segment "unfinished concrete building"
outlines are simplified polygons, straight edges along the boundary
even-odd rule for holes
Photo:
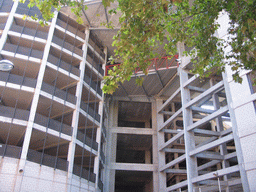
[[[16,1],[2,0],[0,4],[0,50],[1,60],[6,59],[14,63],[14,69],[9,72],[0,71],[0,191],[67,191],[144,192],[187,191],[191,192],[212,191],[256,191],[256,163],[256,124],[255,111],[256,89],[252,84],[250,71],[242,71],[243,84],[233,83],[230,70],[222,74],[216,74],[207,79],[201,79],[188,71],[193,67],[189,57],[182,56],[181,51],[188,49],[180,42],[177,55],[153,59],[148,69],[150,74],[146,76],[138,69],[130,81],[122,84],[112,96],[104,96],[101,90],[103,77],[113,65],[107,64],[107,58],[114,54],[111,45],[113,35],[116,33],[116,29],[110,30],[100,26],[100,22],[111,21],[117,25],[118,18],[107,13],[100,1],[87,2],[89,9],[84,12],[84,25],[78,24],[69,13],[68,7],[59,12],[55,12],[55,16],[46,27],[41,27],[39,23],[28,18],[22,19],[24,14],[29,15],[40,14],[36,8],[28,8],[26,4],[20,4]],[[221,26],[217,36],[224,38],[226,34],[228,15],[221,13],[218,21]],[[142,86],[135,85],[135,81],[138,76],[144,76],[145,80]],[[177,63],[176,58],[180,58],[181,62]]]

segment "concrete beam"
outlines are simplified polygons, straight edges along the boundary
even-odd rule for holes
[[[182,108],[179,109],[179,110],[166,121],[163,123],[158,131],[160,131],[171,123],[173,123],[171,122],[179,116],[182,115]]]
[[[110,130],[114,133],[128,134],[143,135],[151,135],[155,132],[152,129],[148,128],[138,128],[122,127],[115,127]]]
[[[193,129],[201,126],[204,125],[210,121],[216,118],[217,117],[222,115],[228,112],[229,108],[228,110],[228,106],[224,106],[226,107],[223,107],[218,110],[210,115],[209,115],[193,124],[189,126],[188,127],[188,131],[194,130]]]
[[[153,164],[143,164],[127,163],[111,163],[110,168],[111,169],[115,170],[119,170],[136,171],[154,171],[154,169],[155,169]]]
[[[161,113],[172,101],[180,92],[180,88],[178,88],[169,98],[168,100],[164,102],[164,103],[159,110],[158,113]]]
[[[194,129],[193,132],[204,136],[220,136],[220,132],[213,131],[201,129]]]
[[[189,102],[185,105],[185,108],[189,108],[190,107],[201,100],[208,96],[214,94],[212,93],[218,92],[223,89],[224,84],[222,80],[221,82],[217,83],[217,84],[210,88],[206,91],[201,94]]]
[[[166,192],[167,190],[169,192],[170,191],[174,191],[178,189],[188,185],[188,184],[187,180],[180,182],[167,188]]]
[[[186,81],[183,85],[184,89],[186,87],[191,83],[196,80],[199,76],[197,74],[195,75]]]
[[[189,155],[192,156],[197,154],[203,151],[205,151],[209,149],[213,148],[220,145],[224,143],[226,143],[234,139],[233,135],[231,134],[229,135],[224,137],[210,143],[203,146],[197,148],[190,152]]]
[[[180,138],[184,135],[184,131],[180,131],[180,132],[169,140],[159,147],[159,149],[160,151],[164,149],[166,147],[167,147],[171,146],[173,142],[174,142]]]
[[[209,162],[202,165],[198,167],[198,171],[200,171],[206,169],[215,165],[221,162],[220,160],[213,160]]]
[[[167,148],[164,148],[163,150],[164,152],[175,153],[185,153],[185,150],[183,149]]]
[[[170,168],[171,167],[177,164],[178,163],[179,163],[185,160],[186,157],[185,154],[168,163],[162,167],[160,167],[159,171],[163,171]]]
[[[224,155],[220,155],[220,154],[216,152],[204,151],[198,154],[196,154],[196,157],[205,159],[209,159],[213,160],[211,159],[220,160],[224,160]]]
[[[212,172],[210,172],[210,173],[199,176],[192,179],[192,182],[195,183],[205,180],[216,178],[218,175],[218,177],[232,173],[237,172],[240,170],[238,165],[237,165],[227,168]]]
[[[145,102],[149,103],[148,102],[152,102],[153,100],[154,99],[150,97],[148,98],[148,97],[144,96],[138,96],[134,97],[136,96],[130,96],[130,94],[128,99],[128,97],[114,96],[113,95],[113,100],[122,101],[126,101],[141,102]],[[148,100],[149,99],[150,99],[150,101]]]
[[[163,172],[175,174],[187,174],[187,171],[186,170],[178,169],[167,169]]]

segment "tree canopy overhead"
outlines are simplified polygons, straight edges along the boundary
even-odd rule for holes
[[[256,63],[255,59],[256,51],[256,0],[196,0],[192,1],[186,0],[117,0],[120,6],[115,10],[109,10],[113,13],[119,11],[123,14],[119,19],[121,28],[114,37],[113,46],[116,47],[114,58],[122,59],[122,65],[113,69],[105,79],[105,85],[103,89],[105,93],[113,93],[118,86],[119,82],[123,82],[130,79],[135,69],[139,67],[147,74],[146,69],[150,63],[146,61],[159,55],[158,51],[160,46],[164,46],[164,55],[175,55],[177,52],[177,43],[182,42],[188,47],[194,47],[188,52],[183,52],[192,56],[193,68],[192,72],[197,73],[203,77],[207,77],[213,72],[220,72],[224,70],[226,65],[230,65],[234,73],[233,77],[235,81],[241,82],[239,75],[239,68],[256,71]],[[37,5],[42,13],[45,19],[49,19],[52,15],[49,7],[53,6],[58,9],[61,6],[73,6],[74,13],[80,18],[84,8],[83,1],[79,1],[63,0],[59,1],[47,0],[30,0],[33,5]],[[227,31],[230,35],[230,39],[220,39],[215,35],[216,31],[219,26],[216,21],[221,11],[225,11],[229,15],[230,21],[230,26]],[[102,0],[103,6],[108,6],[115,0]],[[227,55],[223,49],[229,45],[231,50]],[[140,78],[136,82],[141,83]]]

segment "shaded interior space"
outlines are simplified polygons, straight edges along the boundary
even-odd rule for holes
[[[32,101],[33,95],[33,93],[20,90],[14,89],[7,87],[2,87],[1,85],[0,90],[0,105],[6,106],[10,107],[15,108],[15,107],[20,109],[29,110]]]
[[[49,51],[50,55],[51,55],[57,58],[62,58],[60,59],[66,62],[66,63],[71,64],[71,65],[77,67],[78,69],[81,61],[79,57],[79,59],[75,57],[74,57],[68,53],[66,53],[66,52],[59,49],[60,48],[56,48],[52,46],[51,45],[50,52]]]
[[[95,155],[89,151],[86,151],[88,150],[82,148],[81,146],[77,145],[76,144],[75,156],[74,163],[79,166],[83,166],[81,167],[89,171],[93,172],[94,166],[94,161]]]
[[[14,74],[19,76],[22,77],[24,76],[25,77],[31,78],[37,80],[37,76],[39,71],[40,65],[41,64],[33,61],[27,60],[27,58],[24,59],[20,58],[12,57],[8,55],[1,55],[1,59],[5,59],[10,61],[14,63],[15,67],[11,70],[11,74]]]
[[[79,40],[73,37],[77,35],[77,30],[78,30],[76,26],[75,28],[71,27],[74,29],[74,31],[72,31],[74,34],[74,36],[68,35],[70,34],[65,33],[65,31],[62,31],[56,28],[54,32],[54,35],[63,40],[65,40],[65,42],[67,42],[72,45],[75,45],[73,46],[80,48],[78,49],[82,49],[83,42],[82,42]],[[65,26],[60,26],[64,28],[64,30],[68,30],[70,27],[70,26],[65,23],[62,24]],[[59,23],[61,22],[62,23],[60,20]],[[79,25],[78,23],[77,25]]]
[[[10,12],[13,4],[13,1],[8,1],[6,0],[4,1],[5,0],[1,1],[0,13],[1,12]]]
[[[16,11],[17,14],[26,15],[32,16],[37,15],[39,19],[43,19],[42,18],[41,12],[40,12],[37,7],[33,7],[29,8],[28,5],[29,1],[24,1],[24,3],[19,3],[19,4]]]
[[[87,61],[97,70],[94,70],[86,64],[85,67],[85,74],[86,78],[92,79],[93,82],[99,86],[100,86],[100,81],[102,80],[100,76],[99,75],[99,74],[103,75],[103,70],[100,64],[103,62],[94,63],[96,62],[93,60],[90,61],[88,55],[87,56]]]
[[[96,138],[96,131],[98,126],[97,125],[95,121],[87,116],[84,116],[81,112],[79,115],[78,127],[78,131],[77,138],[81,141],[83,142],[84,138],[85,140],[84,135],[85,135],[90,138],[94,140],[95,142]]]
[[[52,135],[51,134],[47,132],[43,132],[35,129],[32,130],[32,135],[30,140],[29,149],[27,157],[27,160],[35,162],[41,165],[44,165],[63,170],[67,171],[68,161],[67,163],[67,158],[69,143],[68,141],[59,137]]]
[[[7,20],[7,17],[2,16],[0,19],[0,38],[1,38],[3,31],[5,27],[5,24]],[[0,8],[0,13],[1,11],[1,6]]]
[[[151,103],[143,102],[128,102],[120,101],[118,105],[118,127],[127,127],[146,128],[152,128],[151,106]]]
[[[8,36],[6,43],[8,43],[19,46],[20,47],[24,47],[35,50],[42,51],[44,50],[45,44],[41,42],[34,40],[34,37],[28,38],[20,38],[20,34],[17,34],[17,36],[9,35]]]
[[[40,96],[36,113],[42,115],[47,118],[53,119],[68,125],[71,126],[72,120],[73,109],[71,108],[54,101],[42,96]]]
[[[51,134],[47,132],[43,132],[35,129],[33,129],[29,148],[35,150],[39,152],[43,152],[49,155],[54,156],[60,156],[65,159],[67,158],[67,154],[69,141],[66,140],[56,136],[52,135]]]
[[[152,136],[146,135],[141,135],[121,134],[117,134],[117,145],[116,158],[116,162],[121,163],[134,163],[151,164],[152,162]]]
[[[96,176],[93,172],[94,170],[94,161],[95,155],[89,151],[83,148],[78,145],[76,145],[74,160],[73,173],[74,174],[82,178],[95,182]]]
[[[72,19],[68,16],[67,15],[60,12],[58,14],[58,19],[59,19],[64,22],[73,27],[78,29],[79,31],[84,32],[85,28],[86,27],[82,25],[77,23],[74,19]]]
[[[33,20],[31,20],[25,19],[25,20],[19,17],[14,17],[14,24],[25,27],[26,28],[33,29],[38,31],[42,31],[43,32],[48,33],[50,26],[48,25],[42,26],[37,22]]]
[[[104,51],[103,53],[104,48],[102,40],[102,38],[98,38],[98,35],[97,35],[91,31],[90,32],[90,37],[89,42],[92,47],[104,58],[105,56]]]
[[[87,52],[87,58],[86,58],[88,62],[94,66],[97,70],[101,67],[104,62],[102,59],[104,59],[103,55],[100,55],[101,53],[103,54],[103,52],[101,51],[99,51],[99,49],[97,45],[93,43],[93,42],[90,37],[90,39],[89,42],[92,47],[92,50],[89,46]],[[97,51],[98,54],[97,55],[95,51]],[[91,44],[92,42],[92,46]]]
[[[136,171],[126,171],[116,170],[115,175],[115,192],[153,192],[153,176],[152,172]]]
[[[97,88],[97,93],[96,91],[96,87],[94,86],[95,87],[90,87],[90,83],[89,83],[85,85],[85,82],[82,89],[82,91],[81,104],[82,102],[84,103],[88,103],[99,102],[100,100],[100,99],[97,95],[96,97],[96,93],[99,94],[103,91],[100,90],[100,87]],[[93,84],[91,81],[91,85]]]
[[[23,142],[24,140],[24,136],[26,128],[24,125],[14,124],[15,123],[9,124],[11,123],[0,122],[0,143],[3,144],[12,145],[22,147]]]
[[[58,88],[58,89],[71,94],[75,96],[76,92],[76,90],[77,80],[74,79],[64,74],[59,71],[57,71],[48,67],[46,67],[45,73],[43,81],[52,86]],[[69,70],[68,72],[70,72]]]

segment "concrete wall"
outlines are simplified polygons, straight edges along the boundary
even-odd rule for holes
[[[77,176],[73,174],[72,179],[70,182],[67,180],[67,172],[45,166],[40,166],[39,164],[27,161],[26,162],[26,166],[23,172],[18,172],[19,163],[19,159],[4,157],[5,158],[0,157],[0,192],[15,191],[21,191],[19,192],[28,191],[41,191],[58,192],[67,191],[69,184],[71,191],[82,191],[86,192],[91,191],[95,191],[94,184],[90,182],[88,187],[88,181],[84,179],[81,179]]]
[[[256,118],[255,107],[253,101],[256,100],[256,93],[252,94],[250,88],[247,76],[245,74],[242,76],[243,80],[242,84],[235,83],[234,81],[229,82],[233,103],[233,107],[235,114],[237,124],[238,136],[240,140],[242,150],[242,154],[238,154],[243,156],[244,160],[244,164],[241,165],[245,169],[248,180],[249,186],[251,191],[256,191],[256,184],[255,180],[256,176],[256,149],[255,151],[256,145]]]
[[[251,71],[241,70],[240,75],[243,79],[242,84],[237,83],[233,81],[231,68],[226,66],[226,72],[227,76],[225,80],[227,81],[228,86],[228,90],[226,86],[226,92],[229,91],[232,98],[231,106],[234,112],[235,117],[232,121],[232,128],[236,127],[237,131],[233,130],[236,135],[241,146],[241,152],[237,148],[237,154],[238,158],[243,159],[242,164],[240,161],[240,171],[245,171],[246,175],[245,177],[242,176],[243,187],[246,187],[248,179],[248,184],[251,192],[256,190],[256,184],[255,180],[256,176],[256,140],[256,112],[254,103],[253,103],[256,99],[256,94],[251,92],[250,83],[247,74]],[[220,25],[218,32],[218,37],[224,39],[228,38],[227,32],[229,25],[229,19],[228,15],[224,12],[222,12],[219,17],[217,21]],[[225,52],[227,53],[231,51],[231,47],[226,47]]]

